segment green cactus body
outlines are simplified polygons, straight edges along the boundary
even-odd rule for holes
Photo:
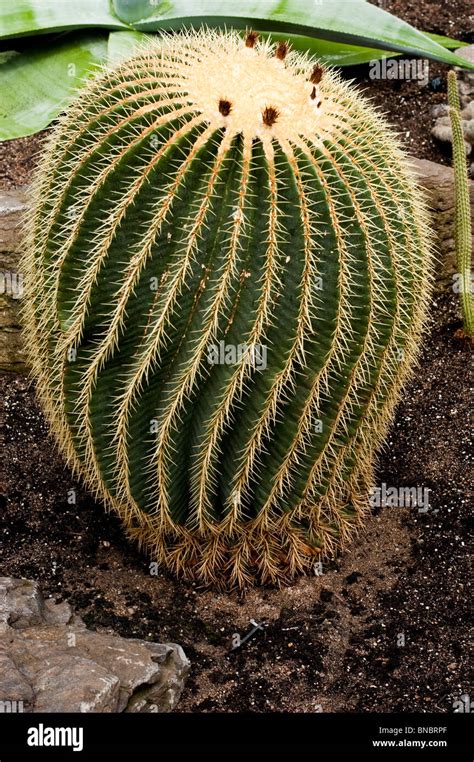
[[[474,339],[474,301],[471,284],[472,280],[471,272],[472,262],[472,237],[471,214],[468,173],[461,113],[461,108],[456,75],[455,71],[449,71],[448,76],[448,98],[452,135],[455,194],[455,241],[459,279],[461,308],[463,319],[463,325],[465,336]]]
[[[121,516],[128,532],[158,563],[190,578],[233,586],[290,579],[345,544],[367,510],[374,454],[383,442],[393,409],[409,370],[422,329],[430,287],[430,244],[424,208],[406,161],[380,117],[334,73],[321,70],[314,60],[255,38],[205,31],[170,37],[91,81],[54,131],[35,182],[25,267],[26,275],[25,324],[31,362],[42,403],[64,454],[98,496]]]

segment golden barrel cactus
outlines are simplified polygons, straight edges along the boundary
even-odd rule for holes
[[[99,498],[120,515],[128,532],[157,563],[189,578],[230,586],[289,580],[346,544],[367,510],[374,454],[380,447],[413,359],[424,320],[430,285],[430,245],[425,211],[405,157],[382,119],[349,85],[308,57],[255,35],[204,31],[168,36],[89,82],[52,134],[35,182],[24,267],[26,275],[25,330],[39,395],[62,452]]]

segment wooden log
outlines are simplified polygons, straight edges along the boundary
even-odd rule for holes
[[[27,187],[23,186],[15,190],[0,192],[0,370],[15,371],[23,371],[27,368],[21,339],[20,316],[20,305],[22,293],[22,274],[18,271],[23,229],[22,219],[27,205]],[[452,288],[454,276],[457,270],[454,243],[454,176],[451,168],[426,160],[413,159],[413,164],[420,184],[425,190],[432,213],[432,221],[435,232],[439,260],[436,265],[436,289]],[[470,181],[471,208],[474,230],[474,182]]]

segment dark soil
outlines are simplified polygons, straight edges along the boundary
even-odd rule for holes
[[[431,136],[430,132],[435,120],[431,112],[432,108],[438,104],[446,103],[447,76],[450,66],[426,60],[428,81],[420,83],[416,81],[382,79],[376,80],[369,77],[370,67],[358,67],[347,73],[355,77],[356,81],[364,92],[385,115],[388,120],[397,131],[404,148],[412,155],[421,159],[428,159],[443,164],[451,164],[451,146],[447,143],[442,143]],[[471,0],[418,0],[412,3],[405,0],[372,0],[372,4],[378,5],[421,30],[450,37],[470,44],[474,42],[474,8]]]
[[[430,61],[428,84],[405,80],[370,79],[370,66],[361,66],[343,70],[345,75],[353,80],[383,113],[399,134],[402,144],[411,155],[445,164],[451,163],[451,150],[449,145],[438,141],[431,136],[430,131],[435,121],[430,111],[435,105],[446,102],[446,79],[449,66]],[[474,43],[474,12],[471,0],[419,0],[415,3],[404,0],[372,0],[373,4],[393,13],[421,30],[443,35],[469,43]],[[0,144],[0,188],[5,189],[28,183],[41,149],[42,139],[46,131],[38,135]]]
[[[420,365],[399,409],[378,468],[378,483],[390,486],[430,488],[430,509],[421,514],[416,507],[375,508],[363,532],[340,558],[323,566],[323,575],[302,579],[288,589],[255,589],[242,596],[206,591],[163,575],[150,576],[147,560],[128,544],[115,517],[108,515],[84,492],[57,455],[36,401],[32,384],[22,375],[1,376],[2,400],[0,428],[4,436],[0,533],[4,544],[0,574],[38,579],[47,595],[71,602],[90,627],[110,629],[122,635],[181,643],[192,661],[192,674],[178,709],[182,711],[405,711],[451,711],[456,696],[469,691],[467,656],[469,583],[468,552],[468,457],[470,405],[469,348],[454,336],[459,328],[456,295],[443,295],[433,303],[433,325],[424,345]],[[233,634],[245,635],[253,619],[264,627],[238,649],[231,651]]]
[[[442,35],[463,41],[469,42],[474,28],[474,10],[471,0],[419,0],[415,2],[407,2],[407,0],[369,0],[374,4],[395,15],[419,29],[425,31]]]

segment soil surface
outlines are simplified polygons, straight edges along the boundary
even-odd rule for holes
[[[423,77],[420,82],[413,80],[371,79],[371,66],[361,66],[344,72],[354,77],[361,89],[384,114],[393,127],[398,131],[401,142],[407,152],[420,159],[427,159],[444,164],[451,164],[451,144],[437,141],[430,133],[435,121],[431,112],[435,105],[447,103],[447,74],[450,67],[436,62],[423,59],[424,68],[418,71]],[[471,0],[418,0],[412,3],[405,0],[371,0],[373,5],[377,5],[423,31],[442,35],[470,44],[474,43],[474,8]],[[405,58],[406,63],[414,59]]]
[[[471,407],[470,350],[456,335],[460,326],[457,295],[444,294],[433,301],[433,322],[423,346],[420,364],[399,408],[378,467],[377,482],[388,487],[429,489],[430,508],[425,514],[416,507],[377,507],[349,549],[336,560],[322,565],[322,574],[302,579],[287,589],[254,589],[243,595],[217,593],[172,579],[165,574],[151,575],[147,560],[125,540],[118,520],[85,493],[58,456],[37,403],[32,382],[20,375],[0,375],[0,432],[3,439],[0,472],[0,574],[38,579],[45,594],[71,603],[91,628],[111,630],[125,636],[181,643],[192,662],[192,673],[178,708],[182,712],[242,711],[343,712],[378,711],[452,711],[455,698],[469,691],[468,669],[469,533],[468,453]],[[430,135],[432,106],[445,100],[447,66],[430,62],[429,83],[370,79],[368,66],[346,71],[389,117],[410,154],[447,164],[450,155]],[[466,0],[408,3],[401,0],[384,0],[378,4],[420,28],[472,43],[474,27],[472,4]],[[0,145],[0,188],[27,184],[41,148],[42,134]],[[262,626],[239,648],[232,650],[235,633],[242,637],[252,628],[251,619]]]
[[[192,673],[178,708],[182,711],[289,711],[293,712],[426,711],[452,711],[455,698],[469,691],[468,671],[469,531],[467,484],[470,404],[470,349],[455,336],[459,328],[456,295],[442,295],[433,302],[433,323],[424,345],[420,364],[398,411],[379,464],[377,484],[389,487],[415,487],[429,490],[429,509],[425,514],[416,507],[375,507],[362,533],[339,559],[322,565],[322,574],[302,579],[286,589],[254,589],[243,595],[217,593],[175,580],[165,574],[151,575],[148,561],[125,540],[118,521],[87,495],[58,457],[35,398],[33,384],[19,374],[0,377],[0,430],[3,434],[0,529],[3,547],[0,574],[38,579],[46,595],[72,603],[91,628],[112,630],[124,636],[181,643],[192,662]],[[234,634],[244,635],[252,628],[251,619],[263,626],[238,649],[232,650]]]
[[[372,79],[369,65],[343,69],[344,76],[355,81],[360,88],[385,115],[388,120],[398,132],[403,146],[411,155],[449,165],[451,161],[451,149],[449,144],[441,143],[431,136],[430,131],[435,121],[431,111],[433,106],[446,102],[446,90],[448,66],[432,61],[428,62],[427,81],[379,79]],[[443,35],[469,43],[474,43],[474,11],[471,0],[419,0],[415,3],[404,0],[371,0],[375,4],[424,31]],[[0,144],[0,189],[7,189],[28,183],[41,150],[42,141],[47,131],[33,136]]]

